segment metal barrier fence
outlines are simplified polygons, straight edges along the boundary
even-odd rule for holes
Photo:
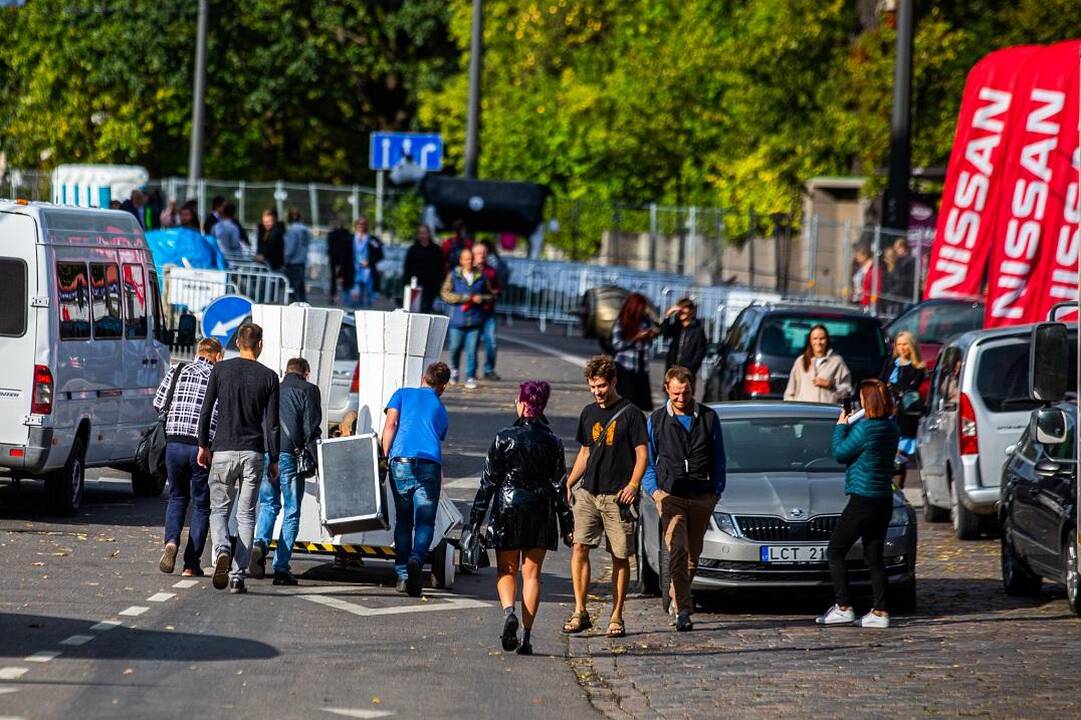
[[[189,311],[201,317],[202,310],[213,300],[226,294],[238,294],[249,298],[254,304],[288,304],[292,293],[288,280],[284,275],[272,272],[260,265],[233,267],[226,271],[189,269],[170,265],[163,268],[163,280],[167,327],[176,327],[181,314]]]

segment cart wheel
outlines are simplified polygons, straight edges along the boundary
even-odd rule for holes
[[[452,587],[455,580],[456,570],[454,552],[454,547],[444,538],[437,545],[431,553],[432,571],[432,586],[437,589],[448,589]]]

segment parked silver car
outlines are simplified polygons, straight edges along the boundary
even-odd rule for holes
[[[338,430],[338,425],[349,412],[358,410],[359,360],[355,318],[351,313],[346,313],[343,318],[337,343],[328,402],[328,434],[334,436]]]
[[[967,332],[952,339],[943,347],[932,378],[927,415],[920,421],[917,458],[921,480],[925,518],[931,522],[951,520],[958,539],[973,539],[983,531],[997,531],[996,505],[999,499],[1003,465],[1007,449],[1015,444],[1028,423],[1031,411],[1040,404],[1029,398],[1028,379],[1031,325],[1016,326]],[[1071,367],[1076,367],[1076,325],[1070,329]]]
[[[831,583],[825,554],[829,539],[847,500],[844,490],[844,468],[831,457],[831,436],[840,410],[836,406],[794,402],[753,401],[712,404],[720,419],[727,456],[727,486],[707,534],[693,587],[698,590],[768,587],[828,587]],[[916,514],[900,493],[896,493],[884,554],[890,585],[890,608],[902,613],[915,607]],[[647,497],[640,505],[638,590],[657,595],[669,582],[667,551],[661,539],[660,522],[655,505]],[[856,586],[869,584],[869,574],[862,560],[862,547],[857,543],[848,556],[851,583]]]

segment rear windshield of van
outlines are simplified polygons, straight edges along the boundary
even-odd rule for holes
[[[18,337],[25,334],[28,302],[27,293],[27,266],[21,259],[11,258],[0,258],[0,336]]]
[[[1029,399],[1029,343],[1026,339],[987,347],[980,353],[976,373],[976,390],[990,412],[1030,411],[1043,404]],[[1077,348],[1075,335],[1069,343],[1070,361],[1069,390],[1076,391]]]
[[[828,332],[832,349],[847,360],[853,359],[883,361],[886,353],[883,337],[876,320],[860,318],[825,318],[813,316],[774,316],[765,318],[760,333],[759,352],[768,356],[795,358],[803,352],[811,328],[822,324]]]

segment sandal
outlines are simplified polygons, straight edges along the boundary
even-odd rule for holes
[[[592,628],[592,624],[587,610],[573,613],[563,627],[563,633],[568,634],[576,634]]]
[[[609,622],[607,630],[605,634],[607,638],[621,638],[626,636],[625,624],[623,620],[614,620],[614,619]]]

